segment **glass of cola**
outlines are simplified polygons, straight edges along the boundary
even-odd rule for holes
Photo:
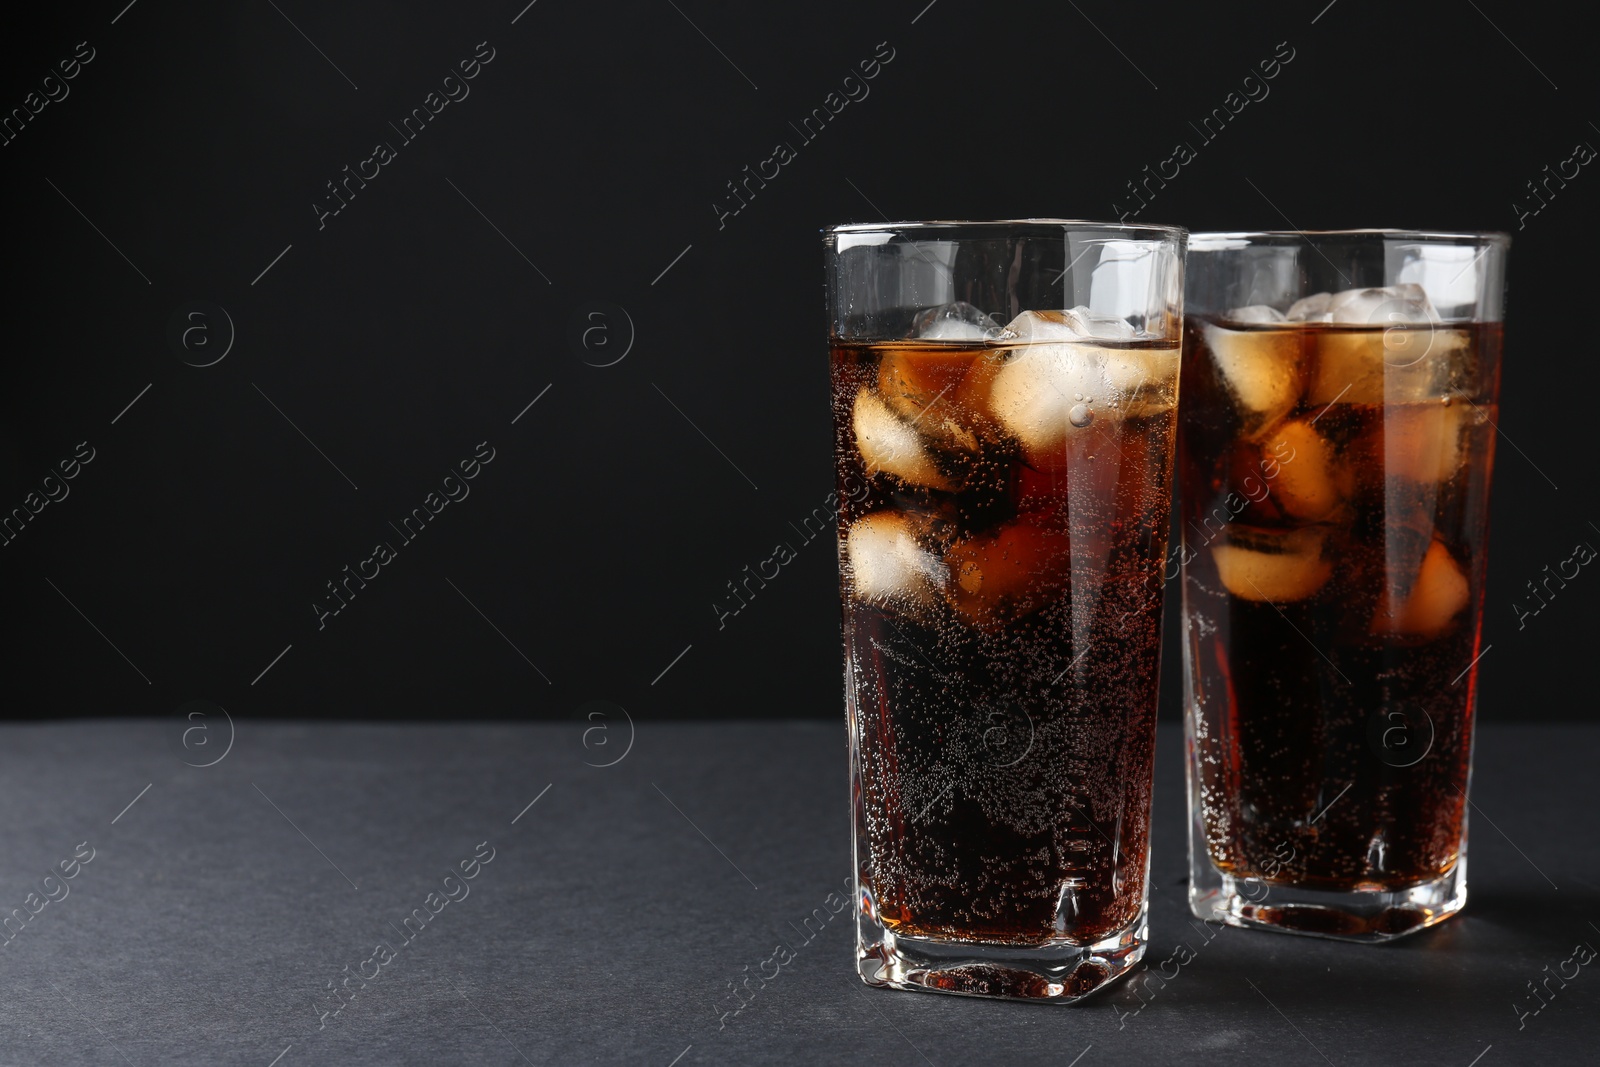
[[[1183,230],[1030,219],[995,223],[912,223],[837,227],[824,231],[847,710],[850,738],[859,974],[870,985],[1033,1000],[1074,1001],[1130,970],[1144,953],[1153,744],[1161,629],[1161,574],[1168,538],[1182,323]]]

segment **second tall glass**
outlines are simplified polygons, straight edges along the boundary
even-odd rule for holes
[[[1466,820],[1486,557],[1487,514],[1499,381],[1506,236],[1351,230],[1349,232],[1194,234],[1189,259],[1180,452],[1191,839],[1190,906],[1203,919],[1353,940],[1386,940],[1431,925],[1459,911],[1466,899]]]
[[[1025,999],[1073,1001],[1130,969],[1144,952],[1154,721],[1161,626],[1160,574],[1168,527],[1181,320],[1183,233],[1172,229],[1034,220],[1014,223],[933,223],[839,227],[825,232],[847,700],[851,740],[859,971],[868,984]]]

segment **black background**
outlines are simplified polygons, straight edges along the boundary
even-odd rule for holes
[[[1198,154],[1138,218],[1202,229],[1375,226],[1511,230],[1510,306],[1480,705],[1488,719],[1576,718],[1590,712],[1566,691],[1597,637],[1586,570],[1535,616],[1524,585],[1600,536],[1589,493],[1596,364],[1586,342],[1598,178],[1583,169],[1534,216],[1524,186],[1586,143],[1598,146],[1591,47],[1550,4],[1303,2],[1270,5],[978,4],[972,0],[736,5],[677,0],[611,4],[185,3],[116,0],[5,14],[0,106],[8,113],[84,40],[96,56],[0,153],[6,211],[5,356],[0,392],[0,509],[8,513],[84,440],[96,458],[0,552],[0,591],[13,624],[3,654],[5,716],[167,714],[199,698],[244,716],[571,717],[601,699],[646,717],[840,716],[836,557],[819,539],[720,630],[713,603],[825,499],[831,485],[818,227],[851,220],[1050,216],[1110,219],[1126,184],[1187,140]],[[312,606],[345,565],[353,566],[484,440],[495,461],[323,629]],[[168,321],[191,300],[225,307],[237,340],[215,366],[193,368],[168,341]],[[391,129],[485,40],[495,57],[411,144]],[[1283,43],[1295,57],[1211,144],[1191,130]],[[883,48],[894,57],[810,144],[790,128]],[[320,230],[313,204],[382,140],[398,157]],[[727,184],[786,140],[799,154],[746,208],[719,221]],[[1178,660],[1169,641],[1163,710],[1175,712]]]

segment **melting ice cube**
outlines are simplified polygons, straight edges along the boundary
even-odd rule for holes
[[[910,337],[928,340],[981,340],[997,337],[1002,329],[991,317],[970,303],[959,301],[925,309],[913,319]]]
[[[1326,517],[1341,503],[1341,495],[1337,487],[1333,449],[1305,419],[1295,419],[1281,424],[1264,439],[1263,446],[1267,455],[1277,462],[1279,467],[1276,479],[1270,482],[1270,492],[1285,514],[1302,521],[1317,521]]]
[[[1404,283],[1396,286],[1351,289],[1335,293],[1317,293],[1296,301],[1288,310],[1286,317],[1289,321],[1379,325],[1439,323],[1440,318],[1421,286],[1414,283]]]
[[[937,468],[931,451],[918,431],[897,417],[881,399],[864,385],[858,392],[853,406],[853,424],[857,447],[869,472],[886,472],[911,484],[937,489],[950,489],[952,484]]]
[[[918,542],[912,519],[896,511],[878,511],[853,523],[846,534],[846,555],[850,588],[858,599],[881,605],[911,607],[932,603],[947,581],[944,565]]]
[[[1324,532],[1319,526],[1283,531],[1231,529],[1224,540],[1214,545],[1211,550],[1219,576],[1230,593],[1243,600],[1279,603],[1302,600],[1317,592],[1331,577],[1333,565],[1322,556]]]
[[[1203,330],[1206,346],[1239,411],[1246,436],[1251,437],[1275,423],[1295,406],[1301,390],[1302,360],[1301,355],[1302,339],[1296,330],[1255,331],[1230,329],[1208,324]]]
[[[1462,437],[1466,421],[1466,405],[1447,405],[1435,401],[1421,404],[1397,404],[1384,408],[1382,429],[1383,451],[1373,458],[1382,463],[1385,474],[1423,483],[1446,483],[1454,477],[1462,458]]]
[[[1267,305],[1250,305],[1229,310],[1221,316],[1223,321],[1238,324],[1270,324],[1286,322],[1285,313]]]
[[[1337,323],[1397,324],[1402,323],[1437,323],[1441,319],[1421,286],[1413,282],[1394,286],[1345,291],[1334,295],[1328,306],[1329,321]]]
[[[1419,400],[1446,395],[1468,343],[1467,332],[1442,326],[1440,317],[1420,285],[1406,283],[1395,286],[1348,290],[1335,294],[1319,293],[1295,303],[1288,312],[1289,320],[1375,327],[1382,329],[1326,333],[1319,337],[1318,373],[1307,391],[1307,402],[1324,405],[1339,399],[1349,403],[1377,404]]]
[[[1069,344],[1034,344],[1023,347],[994,370],[988,393],[988,408],[1003,428],[1018,438],[1033,459],[1060,455],[1068,434],[1082,428],[1077,423],[1092,423],[1093,407],[1084,399],[1106,391],[1088,347]],[[1076,410],[1079,417],[1076,423],[1070,418]]]
[[[1434,540],[1423,558],[1416,580],[1408,595],[1397,609],[1381,604],[1372,621],[1372,633],[1389,632],[1429,638],[1442,634],[1466,606],[1470,598],[1470,586],[1464,571],[1441,541]]]
[[[1062,311],[1024,311],[1005,327],[1002,339],[1023,342],[1116,340],[1132,340],[1138,338],[1138,331],[1123,318],[1094,316],[1087,307],[1080,306]]]
[[[973,428],[980,422],[961,388],[977,358],[970,349],[952,347],[949,352],[934,350],[888,350],[882,357],[877,381],[878,395],[889,408],[934,447],[957,453],[972,453],[977,450],[978,440]]]
[[[1004,361],[986,360],[976,368],[964,394],[977,397],[1002,427],[1020,440],[1033,463],[1061,456],[1069,434],[1082,431],[1115,414],[1170,406],[1177,365],[1174,351],[1106,347],[1095,342],[1136,339],[1134,328],[1122,319],[1093,319],[1083,307],[1066,311],[1024,312],[1007,326],[1004,340],[1019,345]]]
[[[1326,333],[1318,339],[1317,375],[1306,390],[1307,402],[1313,404],[1345,403],[1390,404],[1443,399],[1451,394],[1456,382],[1470,379],[1470,351],[1467,331],[1431,325],[1417,327],[1395,326],[1386,329]]]
[[[1327,292],[1319,292],[1300,299],[1291,304],[1286,314],[1287,321],[1307,322],[1328,321],[1328,309],[1335,295]]]

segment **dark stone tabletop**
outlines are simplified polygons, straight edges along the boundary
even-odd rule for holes
[[[242,722],[213,722],[182,744],[183,721],[10,723],[0,736],[0,913],[8,917],[0,954],[0,1064],[549,1064],[1033,1063],[1097,1065],[1231,1062],[1472,1067],[1600,1061],[1600,965],[1578,963],[1600,945],[1600,824],[1592,789],[1596,728],[1484,726],[1478,739],[1471,819],[1471,898],[1464,916],[1389,947],[1369,947],[1206,926],[1187,918],[1180,731],[1164,723],[1157,783],[1150,954],[1155,965],[1186,943],[1194,956],[1166,984],[1123,985],[1075,1006],[1042,1006],[866,989],[852,971],[849,911],[817,924],[848,876],[847,759],[843,723],[611,723],[583,741],[594,723],[377,725]],[[793,956],[736,1015],[729,984],[764,969],[781,941]]]

